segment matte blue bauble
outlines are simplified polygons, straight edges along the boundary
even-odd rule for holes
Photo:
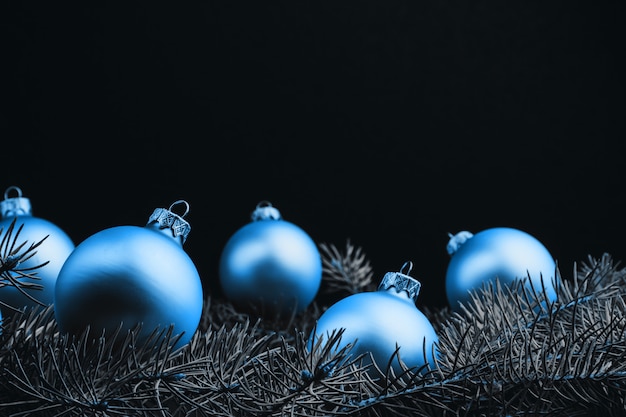
[[[556,301],[556,262],[544,245],[534,237],[527,233],[517,229],[505,227],[497,227],[484,230],[475,234],[465,231],[451,237],[447,247],[448,252],[451,256],[446,273],[446,291],[449,304],[454,311],[460,308],[459,303],[465,303],[471,299],[469,292],[482,289],[483,285],[498,279],[501,283],[510,285],[517,279],[524,279],[529,277],[528,284],[533,286],[536,291],[542,291],[544,287],[549,300]]]
[[[0,202],[0,230],[4,230],[1,236],[5,236],[13,220],[15,223],[12,238],[16,237],[19,228],[23,227],[17,236],[16,245],[26,242],[24,249],[45,239],[37,249],[33,256],[19,264],[15,272],[8,272],[18,281],[37,285],[37,288],[17,288],[11,284],[0,288],[0,301],[16,309],[32,308],[41,305],[50,305],[54,303],[55,284],[60,270],[64,262],[74,249],[75,245],[68,235],[58,226],[47,220],[33,216],[30,200],[23,197],[20,188],[12,186],[8,188],[4,195],[4,201]],[[25,277],[19,274],[18,270],[34,275],[34,278]],[[9,191],[17,191],[17,197],[8,197]],[[6,309],[5,313],[11,313],[11,309]],[[23,294],[22,290],[26,292],[31,298]]]
[[[370,354],[382,372],[386,372],[388,363],[399,346],[399,356],[406,366],[416,372],[428,362],[432,365],[436,359],[436,345],[438,337],[431,323],[415,305],[421,284],[417,280],[401,272],[390,272],[385,275],[379,286],[377,291],[357,293],[338,301],[322,314],[309,338],[309,349],[321,338],[321,343],[330,338],[334,332],[344,329],[338,349],[353,345],[350,352],[353,357],[365,354],[365,363],[369,363]],[[396,356],[391,364],[396,376],[401,370],[401,366]],[[370,373],[375,379],[379,376],[372,366]]]
[[[322,274],[321,256],[315,243],[305,231],[294,224],[282,219],[279,211],[266,202],[261,202],[252,214],[252,221],[235,232],[227,242],[221,255],[219,266],[219,276],[223,293],[237,308],[262,315],[277,315],[298,313],[306,309],[316,296],[321,284]]]
[[[117,226],[98,232],[80,243],[66,261],[59,275],[56,285],[55,315],[61,332],[79,335],[89,326],[91,336],[112,335],[121,325],[121,337],[125,337],[126,332],[140,323],[139,339],[140,343],[156,329],[166,330],[173,326],[173,335],[183,334],[175,347],[187,344],[196,331],[200,321],[203,305],[203,294],[201,280],[194,264],[182,247],[190,230],[189,224],[181,217],[171,212],[172,206],[185,201],[177,201],[168,209],[156,209],[145,226]]]

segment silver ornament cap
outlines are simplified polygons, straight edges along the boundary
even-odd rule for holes
[[[29,199],[22,196],[22,190],[16,186],[10,186],[5,191],[4,196],[4,200],[0,202],[0,217],[4,218],[13,216],[24,215],[32,215],[32,207]],[[16,191],[18,197],[9,197],[10,191]]]
[[[184,244],[191,230],[191,225],[183,218],[189,213],[189,204],[184,200],[178,200],[172,203],[168,209],[160,208],[155,209],[149,219],[146,227],[153,227],[158,229],[158,230],[166,232],[176,239],[180,239],[181,245]],[[184,213],[181,216],[173,212],[173,207],[180,204],[184,204],[186,208]]]
[[[251,217],[252,221],[269,220],[281,220],[282,218],[280,211],[274,207],[272,205],[269,201],[262,201],[257,204],[256,209],[252,212]]]
[[[446,247],[447,251],[450,256],[454,255],[463,244],[474,236],[471,232],[467,231],[461,231],[454,235],[449,233],[448,235],[450,239]]]
[[[409,261],[404,263],[399,272],[387,272],[384,276],[378,287],[378,291],[383,291],[388,290],[393,287],[395,288],[397,292],[405,291],[408,295],[410,299],[416,302],[418,297],[421,286],[420,282],[408,275],[411,271],[413,264]],[[407,273],[404,273],[405,269]]]

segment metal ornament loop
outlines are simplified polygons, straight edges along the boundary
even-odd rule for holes
[[[184,204],[186,208],[184,213],[182,215],[178,215],[182,218],[183,218],[189,213],[190,209],[190,207],[187,201],[183,200],[177,200],[171,204],[168,210],[173,212],[173,207],[176,205],[180,204]]]
[[[393,287],[399,292],[402,291],[406,291],[411,299],[416,302],[421,288],[421,283],[408,275],[414,265],[409,261],[404,263],[399,272],[389,272],[385,274],[378,288],[379,291],[383,290],[387,290]],[[401,271],[407,269],[406,274]]]
[[[19,187],[15,186],[9,186],[5,191],[4,195],[4,199],[6,200],[9,199],[9,192],[13,190],[15,190],[17,193],[17,198],[21,198],[22,196],[22,191]]]
[[[404,263],[399,272],[405,275],[409,275],[413,267],[413,265],[412,261],[408,261]],[[406,272],[404,272],[402,271],[406,268],[407,268]]]
[[[32,215],[32,207],[29,199],[22,196],[22,192],[20,188],[16,186],[10,186],[5,191],[4,196],[4,200],[0,202],[0,217],[5,217],[23,215]],[[10,191],[17,191],[17,197],[9,197]]]

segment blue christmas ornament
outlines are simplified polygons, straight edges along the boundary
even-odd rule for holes
[[[389,362],[398,347],[399,357],[407,367],[416,371],[422,369],[427,363],[434,364],[437,355],[436,348],[438,337],[430,321],[415,305],[422,284],[408,275],[412,267],[412,263],[405,263],[399,272],[388,272],[383,278],[377,291],[357,293],[338,301],[322,314],[308,340],[309,349],[317,342],[323,343],[340,329],[344,330],[337,350],[352,344],[351,353],[354,357],[365,353],[365,363],[369,363],[370,358],[374,360],[380,370],[385,374]],[[391,365],[396,375],[403,370],[396,355]],[[380,377],[374,367],[370,367],[370,375],[375,378]]]
[[[55,315],[61,332],[79,336],[89,326],[91,337],[110,336],[121,326],[121,338],[136,325],[142,325],[138,336],[140,344],[155,330],[166,330],[173,326],[173,336],[183,333],[175,347],[186,345],[197,330],[201,317],[203,305],[203,291],[200,277],[194,264],[182,247],[190,231],[190,224],[182,218],[188,213],[189,205],[182,199],[172,204],[169,209],[157,208],[153,213],[144,227],[132,226],[117,226],[100,231],[80,243],[69,257],[60,272],[56,285]],[[172,207],[183,203],[187,209],[182,216],[172,213]]]
[[[513,228],[503,227],[497,227],[484,230],[475,234],[463,231],[451,237],[447,247],[450,258],[446,274],[446,292],[449,303],[453,310],[459,310],[461,303],[465,303],[471,299],[470,292],[476,290],[480,290],[485,283],[495,282],[496,278],[504,285],[510,285],[517,279],[527,279],[527,285],[532,285],[536,291],[541,292],[544,288],[548,299],[552,301],[556,300],[556,262],[545,246],[534,237],[527,233]]]
[[[22,284],[19,288],[14,285],[5,285],[0,288],[0,305],[5,304],[14,309],[5,308],[5,313],[10,313],[16,309],[20,310],[33,307],[50,305],[54,303],[55,284],[59,273],[65,261],[74,249],[75,245],[68,235],[59,227],[47,220],[33,216],[32,207],[29,199],[22,196],[22,192],[20,188],[12,186],[5,191],[4,199],[0,204],[0,230],[5,231],[4,238],[12,223],[15,222],[12,234],[16,239],[16,245],[24,243],[26,248],[41,241],[40,245],[34,250],[34,255],[23,261],[12,271],[6,272]],[[8,197],[13,190],[17,193],[17,197]]]
[[[252,214],[252,221],[235,232],[227,242],[221,255],[219,266],[219,276],[224,295],[236,306],[240,309],[262,315],[277,315],[299,313],[306,309],[316,296],[321,284],[322,274],[321,256],[315,243],[305,231],[294,224],[282,219],[280,212],[268,202],[260,202]]]

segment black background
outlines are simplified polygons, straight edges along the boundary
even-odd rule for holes
[[[1,15],[0,188],[17,185],[32,202],[35,215],[56,222],[77,243],[108,226],[144,224],[154,209],[184,198],[192,209],[186,218],[193,228],[184,247],[196,264],[210,294],[219,294],[216,265],[226,240],[246,222],[257,203],[268,199],[287,219],[305,229],[314,240],[344,248],[348,240],[365,251],[378,279],[410,260],[416,265],[411,273],[423,283],[420,303],[434,307],[445,304],[444,285],[448,233],[500,226],[518,227],[539,238],[556,258],[564,275],[570,277],[575,264],[608,251],[617,261],[626,257],[624,183],[625,91],[624,87],[624,2],[408,0],[360,1],[279,1],[127,2],[116,4],[37,2],[3,2]]]

